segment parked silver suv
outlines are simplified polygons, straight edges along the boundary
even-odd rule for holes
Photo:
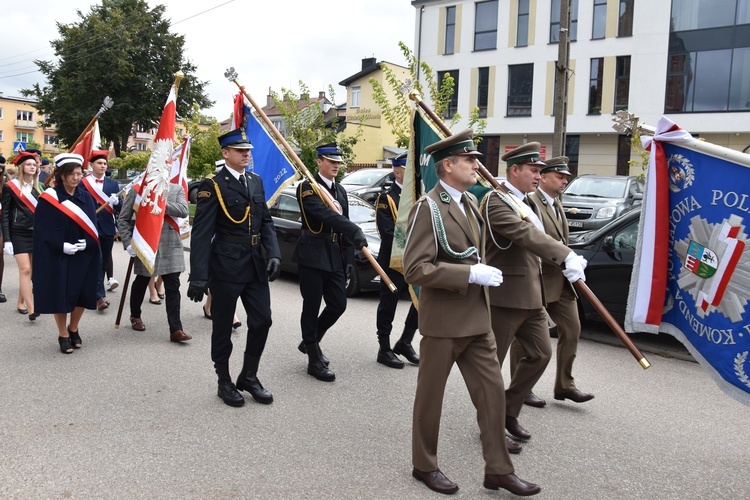
[[[625,212],[642,203],[644,183],[635,176],[611,176],[587,174],[575,178],[567,186],[562,195],[562,202],[570,231],[575,232],[599,229]]]

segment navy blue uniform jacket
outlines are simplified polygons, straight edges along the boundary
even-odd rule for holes
[[[191,233],[190,272],[190,281],[216,279],[236,283],[244,283],[253,281],[268,282],[261,245],[269,258],[281,258],[273,222],[266,203],[262,179],[255,173],[245,173],[250,193],[249,197],[244,187],[224,166],[212,179],[204,179],[200,184],[196,210]],[[219,189],[225,206],[231,218],[237,221],[241,221],[250,202],[250,217],[239,225],[229,219],[220,205],[214,185],[214,180]],[[252,234],[259,238],[260,244],[251,245]]]

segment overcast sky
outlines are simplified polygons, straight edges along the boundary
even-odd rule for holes
[[[361,59],[369,57],[405,65],[397,42],[402,41],[413,48],[414,40],[415,10],[409,0],[325,0],[318,2],[299,0],[147,0],[151,7],[161,4],[166,5],[166,17],[172,20],[172,33],[185,35],[185,56],[197,66],[197,78],[209,82],[207,92],[216,105],[206,113],[221,120],[231,113],[231,99],[238,87],[224,78],[224,70],[233,65],[239,75],[238,79],[259,104],[263,105],[269,87],[278,92],[285,86],[299,93],[298,80],[305,81],[313,96],[333,85],[337,105],[346,101],[345,90],[337,83],[361,70]],[[55,24],[78,22],[77,9],[86,14],[95,3],[91,0],[30,0],[23,2],[4,2],[2,13],[4,32],[0,40],[0,91],[6,96],[20,96],[20,89],[29,88],[35,83],[44,84],[43,76],[36,71],[35,59],[54,60],[54,55],[49,42],[60,37]]]

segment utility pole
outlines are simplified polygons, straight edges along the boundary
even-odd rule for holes
[[[570,20],[571,0],[560,0],[560,25],[558,47],[558,59],[556,63],[556,77],[554,93],[554,128],[552,156],[565,155],[566,137],[567,105],[568,83],[569,52],[570,46]]]

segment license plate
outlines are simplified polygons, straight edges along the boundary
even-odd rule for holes
[[[573,227],[582,228],[583,226],[583,222],[581,221],[574,221],[568,220],[568,225],[569,227]]]

